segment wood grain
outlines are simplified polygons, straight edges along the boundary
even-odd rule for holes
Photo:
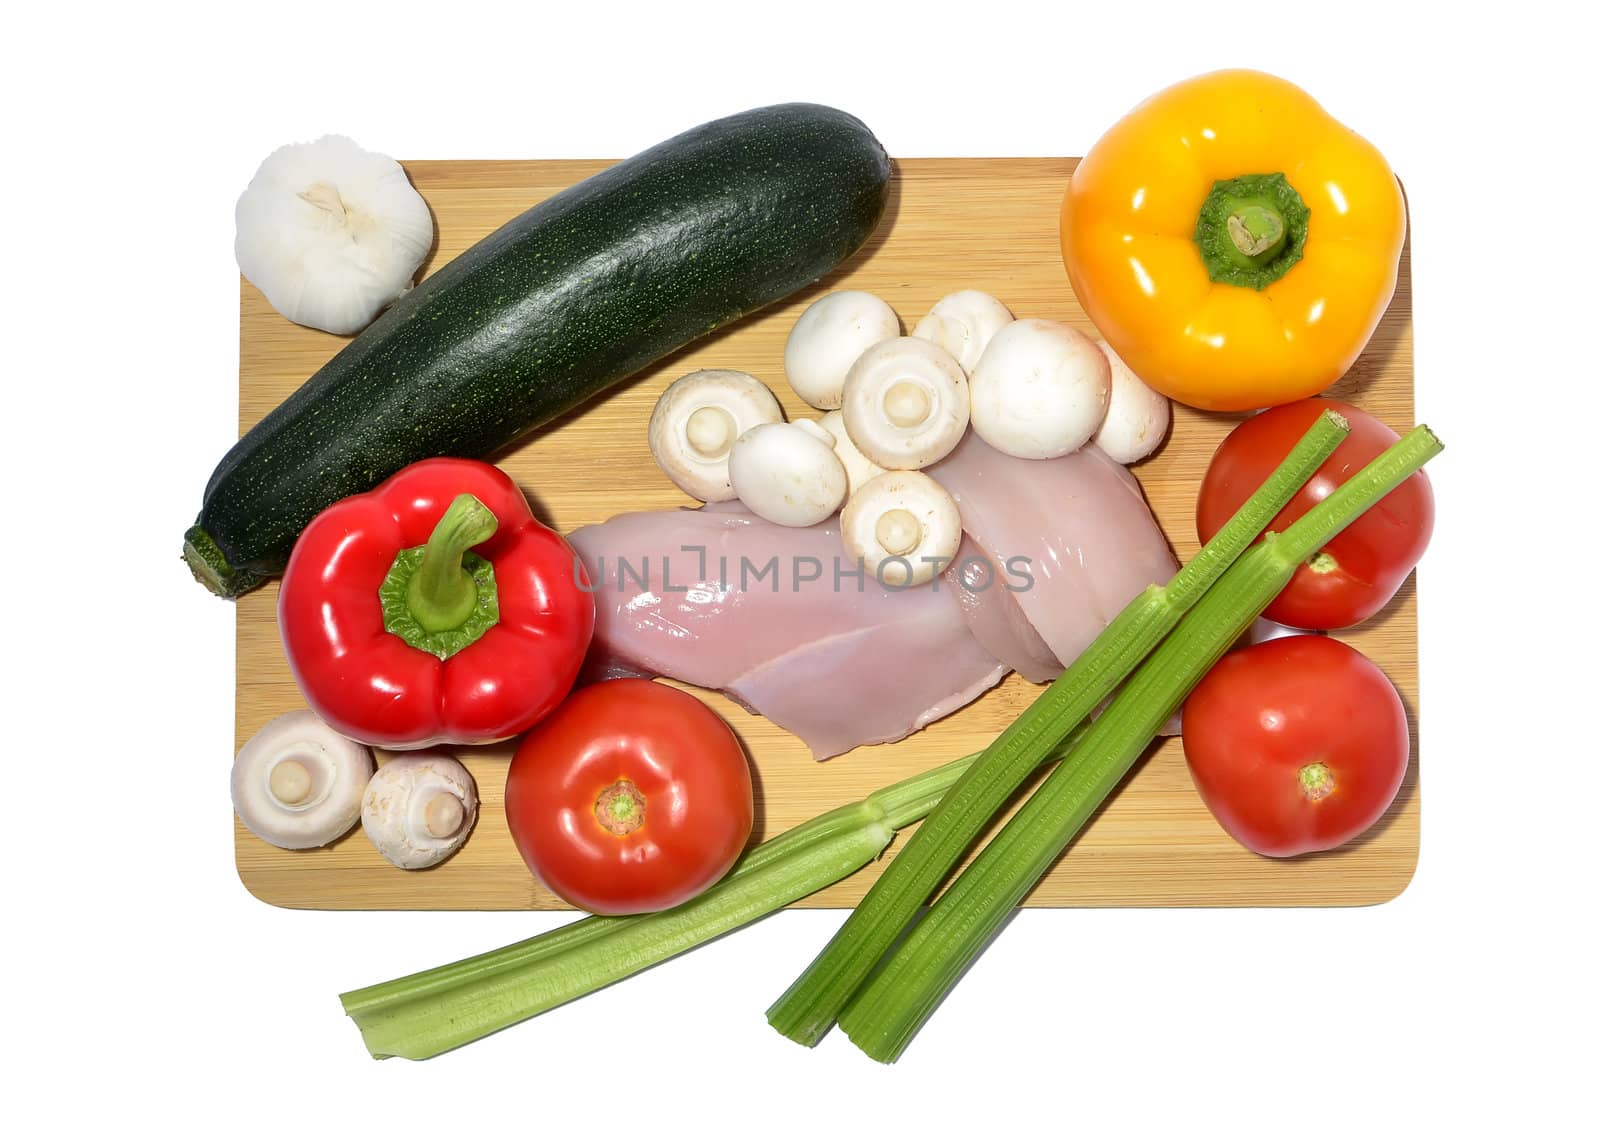
[[[782,346],[795,317],[820,294],[841,287],[868,289],[889,300],[909,329],[943,294],[968,286],[992,292],[1020,315],[1058,319],[1092,332],[1070,291],[1057,248],[1057,211],[1074,159],[918,160],[899,161],[888,217],[866,249],[817,286],[690,347],[498,458],[528,494],[539,517],[564,532],[626,510],[678,506],[688,501],[655,469],[646,444],[645,423],[663,385],[692,369],[715,366],[746,370],[768,381],[793,416],[809,413],[782,382]],[[1211,818],[1192,788],[1177,741],[1153,749],[1030,897],[1031,905],[1360,905],[1386,901],[1406,888],[1417,860],[1419,807],[1416,761],[1386,819],[1360,840],[1336,852],[1284,861],[1260,859],[1234,844]],[[563,909],[524,869],[502,819],[502,788],[509,745],[462,752],[479,785],[483,805],[476,831],[459,855],[427,872],[403,872],[382,861],[358,830],[326,850],[291,852],[269,847],[235,823],[238,871],[249,891],[277,906],[339,909]],[[818,765],[796,739],[714,693],[705,697],[739,732],[753,761],[757,783],[759,839],[919,770],[983,747],[1042,691],[1013,676],[966,709],[897,744],[866,747]],[[527,206],[608,165],[602,162],[413,162],[406,169],[435,214],[439,239],[426,268],[436,268]],[[241,282],[241,433],[283,399],[345,342],[292,325]],[[1159,455],[1135,469],[1154,510],[1180,558],[1193,554],[1192,505],[1209,456],[1237,418],[1179,409],[1171,439]],[[267,719],[304,704],[287,669],[275,629],[275,583],[238,601],[236,738],[241,746]],[[1392,307],[1362,359],[1331,394],[1365,405],[1398,429],[1413,422],[1409,250]],[[1346,638],[1388,671],[1417,719],[1415,603],[1410,583],[1383,616]],[[876,866],[800,904],[839,907],[858,900],[875,876]]]

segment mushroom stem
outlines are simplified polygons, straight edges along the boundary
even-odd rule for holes
[[[429,835],[435,838],[448,838],[459,830],[465,817],[465,812],[462,802],[454,795],[442,792],[431,797],[424,810],[424,825]]]
[[[930,396],[923,386],[907,379],[891,385],[886,391],[884,397],[884,412],[889,421],[898,427],[910,428],[921,424],[928,418],[931,407]]]
[[[698,409],[689,416],[685,425],[685,438],[697,456],[709,460],[720,458],[727,454],[738,434],[736,424],[732,416],[723,408],[707,406]]]
[[[304,802],[310,794],[312,782],[310,772],[300,760],[288,759],[273,766],[268,778],[268,788],[273,797],[286,806],[296,806]]]
[[[887,511],[879,517],[875,528],[878,540],[888,554],[904,556],[916,548],[922,537],[922,529],[914,515],[901,507]]]

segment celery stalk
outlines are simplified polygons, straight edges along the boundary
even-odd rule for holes
[[[1151,587],[1127,606],[1081,656],[984,752],[897,855],[830,942],[766,1014],[772,1027],[795,1041],[813,1046],[828,1030],[867,975],[989,823],[1069,731],[1081,723],[1154,648],[1291,499],[1348,434],[1348,422],[1330,410],[1322,414],[1275,471],[1206,546],[1163,587]]]
[[[519,943],[448,965],[340,995],[344,1009],[355,1021],[372,1056],[423,1059],[454,1048],[596,990],[725,933],[848,876],[880,855],[899,829],[925,816],[973,760],[975,754],[926,771],[873,793],[864,800],[828,812],[755,847],[714,888],[672,910],[633,917],[589,917]]]
[[[892,1062],[1023,898],[1147,748],[1162,724],[1181,707],[1189,692],[1287,584],[1296,567],[1442,449],[1426,426],[1415,429],[1282,533],[1271,534],[1237,561],[1159,646],[1065,758],[868,981],[838,1019],[850,1039],[877,1061]]]

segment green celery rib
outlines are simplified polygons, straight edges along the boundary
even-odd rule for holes
[[[517,944],[406,977],[341,994],[343,1007],[356,1023],[372,1056],[423,1059],[459,1046],[615,982],[738,927],[846,877],[881,854],[897,830],[923,817],[976,758],[972,754],[871,793],[865,800],[829,811],[752,849],[723,880],[702,895],[670,911],[630,917],[588,917]]]
[[[1127,677],[1285,506],[1349,433],[1348,423],[1335,411],[1321,415],[1269,478],[1202,550],[1165,585],[1149,587],[1117,616],[1098,638],[983,754],[890,863],[864,899],[807,969],[767,1011],[768,1022],[783,1035],[808,1046],[820,1041],[867,976],[948,873],[1043,760]]]
[[[843,1012],[839,1022],[851,1040],[875,1060],[893,1062],[988,941],[1105,798],[1109,796],[1191,690],[1287,584],[1295,568],[1443,448],[1427,428],[1419,426],[1281,534],[1272,534],[1238,560],[1159,646],[1067,756],[936,903]]]

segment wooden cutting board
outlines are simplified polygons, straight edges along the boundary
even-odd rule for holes
[[[669,381],[700,367],[740,368],[766,380],[793,417],[812,413],[787,388],[780,363],[786,334],[803,309],[824,292],[844,287],[874,291],[895,307],[908,331],[940,296],[961,288],[979,288],[1000,297],[1017,315],[1062,320],[1094,335],[1070,291],[1057,246],[1057,212],[1073,159],[973,160],[899,160],[887,217],[868,246],[826,280],[783,303],[701,341],[535,436],[497,460],[518,480],[542,520],[564,533],[626,510],[673,507],[689,502],[653,465],[644,430],[655,399]],[[1337,852],[1282,861],[1257,857],[1234,844],[1211,818],[1192,787],[1177,740],[1156,746],[1033,893],[1031,905],[1359,905],[1386,901],[1405,889],[1417,861],[1419,806],[1416,759],[1387,818],[1365,836]],[[282,851],[255,838],[235,819],[237,868],[248,890],[273,905],[332,909],[556,909],[564,905],[534,881],[513,847],[502,812],[509,744],[460,751],[478,784],[482,806],[476,830],[457,856],[427,872],[402,872],[381,859],[358,829],[328,849]],[[758,840],[917,771],[984,747],[1043,690],[1013,676],[967,708],[895,744],[864,747],[819,765],[795,738],[716,694],[703,694],[741,735],[755,768]],[[430,272],[527,207],[609,164],[596,161],[408,163],[409,175],[434,212],[439,241],[425,268]],[[293,325],[270,309],[256,289],[241,282],[241,431],[246,430],[338,350],[344,340]],[[1177,409],[1171,438],[1159,455],[1134,469],[1178,556],[1194,553],[1193,502],[1210,455],[1238,417]],[[238,600],[236,743],[241,746],[269,718],[304,705],[283,658],[275,622],[276,583]],[[1409,249],[1392,306],[1365,354],[1332,393],[1373,411],[1399,430],[1413,423]],[[1411,709],[1416,756],[1417,668],[1414,582],[1382,615],[1346,638],[1386,669]],[[878,872],[874,866],[799,904],[842,907],[859,899]]]

